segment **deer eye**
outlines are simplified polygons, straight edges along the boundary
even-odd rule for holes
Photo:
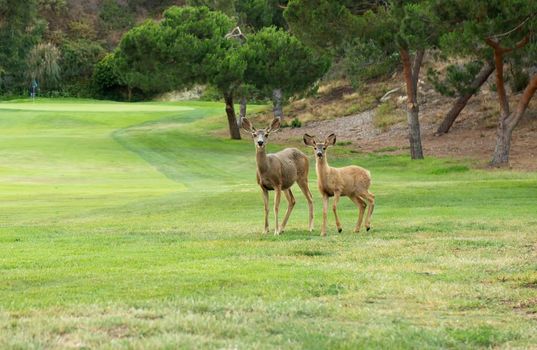
[[[258,135],[256,133],[252,133],[252,136],[255,137]]]

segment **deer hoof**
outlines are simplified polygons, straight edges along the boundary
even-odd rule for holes
[[[366,231],[368,231],[372,228],[370,227],[368,227],[367,226]]]
[[[342,228],[338,228],[338,233],[341,233],[342,232]]]

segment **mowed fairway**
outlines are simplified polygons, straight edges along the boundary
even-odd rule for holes
[[[370,233],[351,234],[358,210],[344,197],[338,205],[344,233],[338,234],[330,211],[328,238],[319,237],[321,210],[311,150],[303,148],[310,157],[310,186],[315,198],[316,232],[307,232],[307,209],[305,199],[296,187],[297,205],[283,236],[263,235],[262,198],[255,181],[255,151],[251,140],[231,141],[214,133],[226,127],[223,104],[198,102],[126,104],[80,100],[0,103],[0,348],[34,349],[45,348],[256,348],[329,349],[348,348],[472,348],[476,347],[535,348],[537,341],[537,173],[471,170],[464,163],[442,160],[408,161],[406,156],[353,154],[348,146],[337,146],[329,153],[332,165],[358,164],[371,169],[377,202]],[[285,146],[268,144],[272,152]],[[282,200],[282,217],[287,203]]]

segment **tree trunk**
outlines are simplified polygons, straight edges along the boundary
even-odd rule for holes
[[[247,100],[245,96],[242,96],[240,102],[240,115],[238,123],[239,126],[239,128],[242,121],[242,119],[246,117],[247,105]]]
[[[511,113],[507,94],[505,89],[503,72],[504,64],[504,54],[525,46],[529,41],[529,36],[527,36],[517,43],[514,48],[505,48],[501,47],[498,41],[491,38],[485,38],[486,43],[493,48],[496,73],[496,81],[497,93],[500,106],[500,114],[497,131],[496,145],[490,165],[493,166],[501,166],[508,165],[512,133],[515,128],[522,117],[529,103],[537,89],[537,74],[533,76],[524,91],[517,105],[516,111]]]
[[[282,99],[282,90],[279,88],[273,90],[273,109],[274,117],[283,120]]]
[[[487,62],[472,82],[470,86],[471,92],[459,96],[437,130],[435,134],[440,135],[447,133],[461,112],[465,107],[469,100],[480,88],[487,80],[494,70],[494,65],[488,62]]]
[[[132,88],[129,86],[127,86],[128,92],[128,101],[131,102],[132,96]]]
[[[409,53],[407,49],[401,49],[400,52],[403,65],[403,71],[406,85],[407,99],[407,117],[409,129],[409,139],[411,155],[411,159],[424,159],[421,141],[419,118],[419,108],[417,100],[417,93],[419,73],[424,54],[424,50],[418,50],[415,57],[412,67]]]
[[[510,148],[511,144],[512,133],[518,124],[526,110],[529,103],[537,90],[537,74],[535,74],[525,89],[514,112],[507,116],[501,115],[497,131],[496,145],[490,165],[495,166],[501,166],[508,165],[509,161]]]
[[[490,164],[493,166],[504,166],[508,164],[510,151],[512,132],[505,120],[501,120],[498,125],[496,141],[496,144],[492,159]]]
[[[237,121],[234,107],[233,98],[233,93],[229,92],[224,93],[224,98],[226,106],[226,112],[227,116],[230,135],[231,139],[241,139],[240,130]]]

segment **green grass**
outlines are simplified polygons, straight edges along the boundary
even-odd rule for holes
[[[377,202],[370,233],[351,234],[356,217],[356,207],[345,197],[339,207],[344,232],[337,235],[332,214],[329,218],[329,236],[319,237],[321,205],[311,164],[311,187],[315,197],[316,233],[307,233],[307,206],[299,190],[294,190],[298,203],[283,236],[262,235],[262,200],[255,181],[254,149],[251,140],[233,141],[215,135],[226,126],[222,104],[197,102],[124,104],[83,100],[44,100],[33,103],[21,101],[0,104],[0,349],[65,348],[291,348],[295,349],[358,348],[530,348],[537,344],[536,319],[537,173],[473,170],[464,162],[434,159],[412,162],[405,156],[355,153],[336,145],[330,153],[332,165],[359,164],[371,170]],[[269,150],[280,150],[284,145],[269,144]]]

